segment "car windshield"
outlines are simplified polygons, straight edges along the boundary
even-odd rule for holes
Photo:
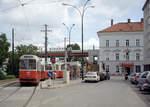
[[[134,72],[133,74],[132,72],[131,76],[135,76]]]
[[[88,72],[87,75],[96,75],[96,72]]]
[[[146,77],[148,73],[149,72],[143,72],[140,76],[140,78],[146,78]]]

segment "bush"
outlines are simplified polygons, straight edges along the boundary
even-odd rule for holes
[[[16,78],[15,75],[7,75],[6,74],[5,79],[11,79]]]
[[[0,80],[6,79],[5,78],[5,76],[1,71],[0,69]]]

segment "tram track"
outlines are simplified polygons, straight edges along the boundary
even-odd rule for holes
[[[0,99],[0,103],[4,102],[5,101],[10,97],[14,95],[17,91],[18,91],[23,87],[19,87],[16,89],[7,96],[1,100]],[[5,88],[6,88],[6,87],[5,86]]]
[[[5,96],[3,94],[3,98],[1,99],[0,100],[0,104],[5,103],[6,100],[7,102],[7,99],[12,98],[10,97],[15,98],[14,96],[18,95],[16,94],[19,93],[27,87],[20,87],[19,85],[19,87],[15,89],[10,93]],[[29,94],[29,97],[26,98],[28,99],[23,102],[25,102],[23,106],[22,104],[22,107],[27,107],[35,93],[38,86],[36,86],[32,89],[32,93]],[[8,84],[2,86],[4,87],[1,87],[0,91],[1,93],[4,89],[5,92],[5,88],[7,88],[11,87],[16,86],[18,82],[13,82],[15,83],[12,83]],[[17,91],[21,90],[20,91],[20,92]]]
[[[31,96],[29,97],[27,101],[23,106],[23,107],[27,107],[31,100],[36,91],[37,87],[38,86],[35,86],[32,93],[31,92]]]
[[[20,83],[16,81],[9,83],[0,85],[0,91],[5,88],[9,87],[10,86],[16,86],[14,85]]]

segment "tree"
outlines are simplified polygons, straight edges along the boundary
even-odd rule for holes
[[[10,45],[11,44],[7,41],[6,34],[1,34],[0,37],[0,67],[1,67],[3,62],[4,62],[7,57],[8,59],[8,53]]]
[[[25,54],[39,55],[38,48],[38,47],[31,44],[30,45],[26,46],[28,45],[21,45],[16,47],[16,52],[19,56],[19,57]]]
[[[76,43],[74,44],[67,45],[67,49],[69,47],[72,47],[72,50],[80,50],[80,46]]]

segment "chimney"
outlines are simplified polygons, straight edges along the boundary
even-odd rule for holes
[[[131,21],[131,19],[128,19],[128,23],[132,22]]]
[[[144,21],[144,18],[141,18],[141,23],[145,22]]]
[[[111,26],[113,26],[113,19],[111,19]]]

